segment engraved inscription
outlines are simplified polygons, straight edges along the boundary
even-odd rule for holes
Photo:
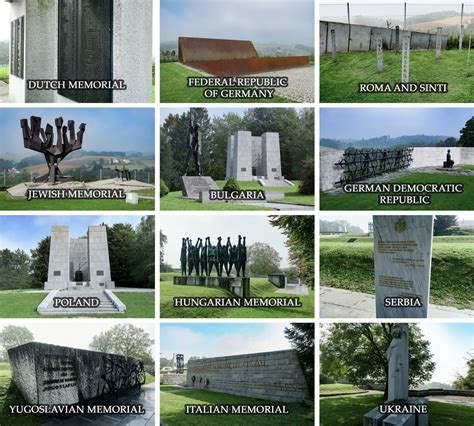
[[[77,370],[74,357],[65,355],[57,355],[45,354],[43,360],[43,366],[42,370],[43,374],[42,390],[45,391],[53,391],[52,390],[68,388],[77,386]]]

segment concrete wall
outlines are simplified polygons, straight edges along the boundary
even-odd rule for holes
[[[116,389],[118,393],[131,388],[138,387],[143,380],[143,364],[135,358],[128,358],[118,355],[77,349],[73,348],[33,342],[13,348],[8,351],[13,381],[20,390],[25,399],[31,404],[73,404],[88,400],[102,395],[111,394]]]
[[[164,374],[163,377],[163,385],[186,385],[186,374],[175,374],[171,373],[169,374]]]
[[[12,103],[23,103],[25,99],[25,78],[22,79],[10,74],[9,77],[9,101]],[[29,23],[26,17],[26,0],[22,0],[20,1],[16,1],[10,4],[10,22],[22,16],[25,16],[25,29]],[[11,48],[9,48],[9,63],[11,63]],[[25,44],[24,53],[24,57],[26,60],[26,41]],[[24,74],[25,76],[26,68],[24,63]]]
[[[285,274],[269,274],[268,277],[268,279],[271,283],[280,288],[285,288],[287,283],[287,278]]]
[[[52,229],[50,247],[48,270],[48,280],[45,284],[45,289],[48,290],[66,288],[69,280],[70,250],[69,226],[53,226]]]
[[[187,386],[236,395],[283,402],[300,402],[309,397],[309,392],[300,363],[294,350],[277,351],[193,360],[188,360],[187,381]]]
[[[335,29],[337,52],[362,51],[376,50],[376,43],[377,36],[382,36],[383,42],[383,46],[385,50],[392,50],[396,48],[396,29],[391,29],[361,25],[350,25],[343,23],[320,21],[320,54],[332,53],[331,30]],[[436,38],[436,34],[432,34],[412,31],[404,31],[400,29],[400,45],[403,36],[411,36],[411,49],[431,49],[435,50]],[[446,49],[447,43],[447,35],[442,35],[442,49]]]
[[[271,179],[278,178],[282,176],[281,166],[280,151],[279,134],[274,132],[267,132],[262,135],[262,152],[263,174],[266,178]]]
[[[115,288],[115,285],[111,278],[109,255],[106,230],[106,226],[89,226],[88,231],[89,259],[90,283],[91,287]]]
[[[70,277],[69,281],[75,281],[75,271],[82,271],[83,277],[83,281],[89,281],[90,277],[89,272],[88,247],[88,240],[85,238],[79,238],[75,239],[70,239]]]
[[[423,167],[442,167],[447,155],[447,150],[450,149],[451,153],[451,159],[455,162],[455,166],[461,164],[470,165],[474,165],[474,148],[466,147],[415,147],[412,154],[413,160],[408,169],[413,169]],[[343,150],[335,151],[320,151],[320,191],[327,191],[335,188],[334,184],[340,180],[343,174],[341,169],[333,165],[343,158]]]

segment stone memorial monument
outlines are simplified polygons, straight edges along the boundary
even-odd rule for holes
[[[68,226],[53,226],[51,236],[48,269],[48,280],[45,284],[45,290],[51,291],[38,307],[38,313],[43,314],[108,313],[125,313],[126,307],[111,290],[115,288],[115,284],[112,279],[110,265],[106,226],[89,226],[87,236],[79,238],[70,238]]]
[[[387,400],[383,405],[393,405],[406,406],[415,405],[419,406],[428,404],[426,398],[409,398],[409,328],[408,324],[394,324],[391,330],[392,339],[385,353],[388,364],[388,393]],[[378,406],[364,415],[363,422],[363,426],[382,426],[397,425],[428,426],[428,414],[416,413],[407,413],[393,414],[387,413]]]
[[[217,244],[212,244],[210,237],[206,237],[203,244],[202,238],[198,238],[194,246],[191,238],[182,238],[182,244],[180,253],[181,271],[181,275],[173,277],[173,284],[178,285],[192,285],[218,287],[225,288],[233,294],[238,297],[246,298],[250,297],[250,278],[246,276],[247,251],[246,238],[239,235],[237,245],[231,243],[230,237],[228,237],[226,245],[222,245],[222,237],[218,238]],[[236,275],[231,275],[233,269]],[[214,270],[216,275],[212,275]]]
[[[40,343],[32,342],[8,350],[9,358],[13,381],[29,404],[47,405],[60,404],[70,405],[84,402],[100,396],[110,395],[117,396],[131,389],[140,389],[145,382],[145,373],[143,361],[130,357],[126,357],[119,355]]]
[[[376,318],[426,318],[428,311],[431,265],[433,226],[433,217],[425,215],[421,216],[406,216],[390,215],[390,216],[373,216],[375,282],[376,302]]]
[[[441,27],[437,27],[436,38],[436,44],[435,59],[438,60],[441,58],[441,54],[442,38],[442,29]]]
[[[277,351],[220,357],[200,359],[192,359],[188,360],[187,377],[187,386],[191,388],[207,389],[213,391],[248,397],[291,403],[298,403],[310,397],[308,388],[301,365],[298,359],[296,351],[292,350]]]
[[[383,39],[381,35],[377,37],[376,41],[377,61],[377,72],[379,73],[383,72],[384,68],[383,53]]]

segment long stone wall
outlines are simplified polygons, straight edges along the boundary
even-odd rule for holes
[[[13,381],[29,404],[74,404],[106,394],[114,394],[129,389],[137,387],[144,383],[144,368],[142,362],[134,358],[127,358],[119,355],[78,349],[47,344],[32,342],[8,350]]]
[[[455,167],[460,164],[469,165],[474,165],[474,148],[466,147],[415,147],[412,153],[413,160],[408,169],[413,169],[423,167],[442,167],[443,163],[446,159],[447,150],[450,149],[452,159],[455,163]],[[335,188],[335,183],[341,179],[343,173],[341,168],[334,165],[343,158],[344,150],[337,150],[333,151],[320,151],[320,191],[327,191]]]
[[[376,27],[361,25],[351,25],[343,23],[320,21],[320,54],[332,53],[331,34],[331,30],[334,29],[336,37],[336,48],[337,52],[359,51],[365,51],[376,50],[376,41],[377,37],[381,36],[384,50],[392,50],[396,48],[396,30],[387,28]],[[424,50],[431,49],[435,49],[436,43],[436,34],[411,31],[405,31],[400,29],[399,36],[399,45],[403,36],[410,36],[411,40],[411,49],[420,49]],[[447,35],[442,35],[442,49],[446,49],[447,43]]]
[[[295,350],[284,350],[278,351],[193,360],[189,360],[187,368],[187,387],[201,388],[236,395],[291,403],[300,402],[309,397],[309,391]]]
[[[166,385],[186,385],[186,375],[184,374],[175,374],[171,373],[169,374],[164,374],[163,377],[163,384]]]

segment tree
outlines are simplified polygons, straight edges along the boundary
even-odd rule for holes
[[[144,216],[141,219],[135,230],[136,236],[131,256],[130,257],[132,277],[135,284],[138,287],[154,288],[155,276],[155,216]]]
[[[119,324],[106,331],[94,336],[90,345],[90,349],[99,351],[112,353],[128,357],[132,357],[140,359],[146,364],[153,363],[152,350],[154,341],[147,332],[142,329],[131,324]]]
[[[286,245],[289,247],[289,261],[298,268],[298,275],[309,287],[314,288],[314,216],[275,216],[270,219],[271,225],[280,228],[287,237]]]
[[[434,221],[434,230],[433,232],[434,236],[445,235],[447,235],[447,229],[451,227],[458,226],[458,220],[456,216],[450,215],[444,216],[440,215],[436,215]]]
[[[467,366],[468,370],[465,376],[459,374],[453,384],[455,389],[464,390],[474,390],[474,356],[472,354],[468,354],[469,357],[467,361]]]
[[[33,272],[33,282],[32,284],[34,287],[43,288],[44,284],[48,279],[49,254],[50,252],[50,235],[39,241],[36,249],[31,250],[31,268]]]
[[[32,279],[30,258],[27,253],[19,249],[13,251],[8,249],[0,250],[0,289],[4,290],[7,289],[13,289],[30,288],[32,285]]]
[[[247,263],[249,271],[254,275],[267,275],[271,273],[275,273],[280,271],[280,263],[282,259],[277,251],[266,243],[257,242],[248,247],[248,259]]]
[[[459,140],[459,144],[464,147],[474,147],[474,116],[466,122],[465,126],[460,132],[461,135]]]
[[[357,386],[378,383],[385,383],[384,397],[386,401],[388,393],[388,363],[386,352],[392,339],[391,330],[395,324],[389,323],[376,324],[372,323],[339,323],[330,325],[327,329],[323,331],[320,346],[320,371],[322,375],[337,380],[344,379]],[[418,325],[410,324],[409,333],[409,385],[414,387],[430,379],[435,368],[435,364],[432,360],[429,341],[425,340]]]
[[[136,238],[135,232],[131,224],[116,223],[111,226],[107,226],[107,237],[111,271],[111,275],[117,287],[128,287],[132,286],[133,280],[131,272],[131,268],[130,257],[136,246],[135,242]]]
[[[28,328],[22,326],[6,325],[0,332],[0,360],[7,360],[8,356],[7,351],[12,348],[34,341],[34,336]]]
[[[315,191],[315,180],[314,161],[314,157],[304,161],[302,167],[302,181],[299,187],[299,192],[303,194],[310,195],[314,195]]]
[[[290,342],[292,348],[296,350],[298,355],[298,358],[303,368],[306,380],[310,390],[310,395],[314,395],[314,373],[315,351],[315,336],[314,323],[292,323],[290,327],[286,327],[284,332],[285,336]]]

